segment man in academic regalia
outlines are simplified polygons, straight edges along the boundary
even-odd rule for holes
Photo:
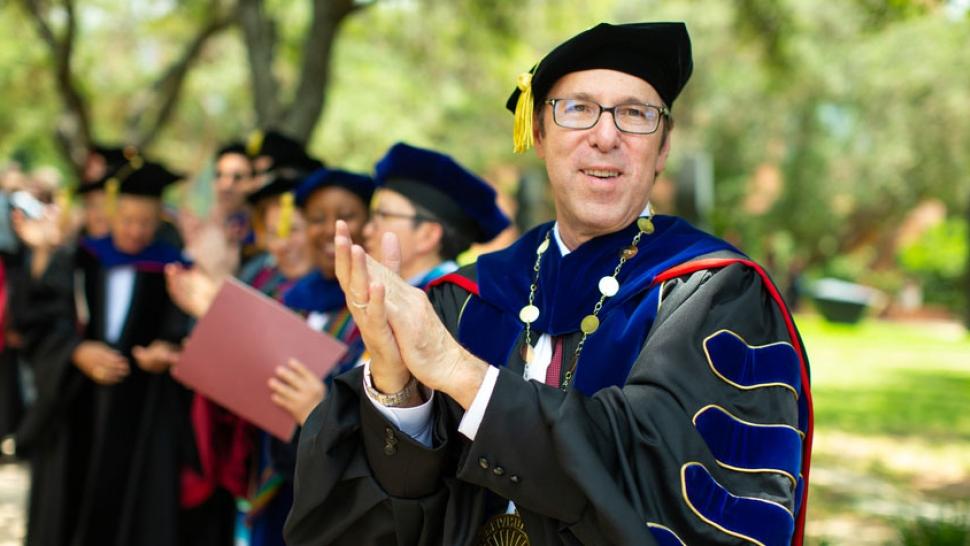
[[[105,237],[81,239],[75,251],[50,253],[48,249],[34,248],[33,260],[48,260],[49,264],[37,264],[27,296],[29,304],[49,311],[36,316],[24,335],[42,358],[33,360],[38,372],[38,404],[50,406],[48,424],[32,438],[32,477],[27,540],[28,545],[147,545],[172,546],[191,543],[184,538],[200,532],[187,533],[179,507],[179,467],[195,457],[188,420],[189,393],[165,374],[173,359],[175,346],[186,333],[187,320],[168,299],[163,273],[164,265],[183,261],[179,249],[155,238],[161,221],[161,194],[164,188],[182,177],[157,164],[138,159],[115,171],[104,183],[112,230]],[[56,340],[57,347],[44,347],[50,340]],[[76,332],[77,323],[84,323],[83,332]]]
[[[728,244],[673,217],[651,215],[650,190],[670,151],[671,107],[692,72],[690,40],[683,23],[597,25],[561,44],[520,79],[508,105],[515,113],[515,145],[521,151],[533,143],[546,165],[556,207],[556,222],[534,228],[506,250],[485,256],[433,288],[427,296],[394,275],[393,241],[386,241],[386,265],[370,260],[339,224],[335,240],[338,276],[372,360],[336,379],[329,397],[309,417],[301,437],[295,503],[287,524],[287,544],[449,544],[637,544],[761,544],[773,546],[801,544],[812,432],[807,359],[787,309],[764,270]]]
[[[395,233],[400,244],[401,254],[400,275],[414,285],[425,289],[433,280],[459,269],[455,259],[474,243],[487,243],[509,226],[509,220],[497,206],[495,190],[486,182],[463,167],[450,157],[434,151],[396,143],[375,166],[375,180],[379,186],[372,199],[370,220],[364,229],[367,250],[373,255],[380,256],[380,243],[385,233]]]

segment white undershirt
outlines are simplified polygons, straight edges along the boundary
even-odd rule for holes
[[[427,447],[431,446],[431,413],[434,391],[430,393],[425,403],[411,408],[397,408],[385,407],[372,398],[365,387],[368,397],[381,414],[406,434]],[[498,367],[489,366],[484,379],[471,405],[465,413],[459,424],[458,431],[470,440],[474,441],[495,386],[499,373]],[[542,334],[535,344],[533,364],[526,365],[523,378],[544,383],[546,372],[552,358],[552,338],[547,334]],[[562,256],[568,255],[571,251],[563,242],[556,222],[553,227],[553,235]],[[365,382],[370,385],[369,362],[365,362]],[[652,207],[648,202],[641,216],[652,216]]]
[[[107,288],[105,298],[105,339],[108,343],[113,345],[117,343],[122,335],[126,319],[130,309],[136,275],[134,266],[121,266],[110,269],[107,273]]]

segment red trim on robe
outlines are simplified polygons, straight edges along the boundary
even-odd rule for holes
[[[738,258],[713,258],[693,261],[669,269],[657,275],[652,282],[652,286],[668,280],[690,274],[702,270],[722,268],[735,263],[739,263],[752,268],[758,273],[772,298],[778,306],[785,321],[794,348],[801,364],[801,376],[802,388],[809,414],[807,422],[808,426],[803,447],[803,459],[802,476],[804,480],[802,500],[793,540],[793,546],[801,546],[803,542],[805,522],[807,510],[809,475],[814,426],[814,415],[807,364],[805,360],[803,349],[788,308],[774,284],[761,266],[750,260]]]
[[[200,468],[186,466],[181,469],[180,507],[193,509],[208,500],[217,488],[222,488],[236,497],[244,497],[247,491],[249,476],[248,460],[252,449],[252,438],[254,427],[234,414],[202,396],[195,393],[191,404],[190,415]]]
[[[457,273],[449,273],[430,282],[427,289],[429,290],[433,287],[446,283],[450,283],[456,285],[469,292],[477,296],[479,295],[479,287],[475,282]]]

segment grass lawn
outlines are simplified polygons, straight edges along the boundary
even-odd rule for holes
[[[903,324],[869,320],[855,327],[829,324],[817,316],[805,315],[796,318],[811,360],[816,432],[809,506],[808,544],[944,544],[933,538],[915,541],[901,537],[900,527],[913,527],[913,521],[970,522],[967,513],[970,508],[970,336],[953,324]],[[969,544],[969,540],[945,544]]]

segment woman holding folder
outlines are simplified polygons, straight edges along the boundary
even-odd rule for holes
[[[373,180],[366,176],[335,169],[321,168],[310,175],[296,188],[294,202],[300,208],[289,213],[286,196],[277,213],[267,212],[267,220],[279,219],[266,223],[271,234],[274,227],[285,228],[286,217],[291,214],[295,223],[292,227],[298,230],[300,221],[305,224],[307,247],[312,269],[283,294],[283,303],[304,316],[311,327],[328,334],[349,346],[349,351],[329,376],[322,381],[313,375],[299,362],[292,360],[277,368],[277,376],[269,381],[273,400],[289,412],[300,425],[323,398],[332,377],[352,367],[359,359],[364,348],[358,331],[347,309],[344,295],[336,281],[333,240],[336,220],[345,220],[356,236],[360,236],[368,218],[368,206],[375,187]],[[283,546],[282,528],[292,503],[292,484],[299,431],[290,443],[283,443],[261,432],[257,466],[258,488],[250,498],[247,520],[250,546]]]

